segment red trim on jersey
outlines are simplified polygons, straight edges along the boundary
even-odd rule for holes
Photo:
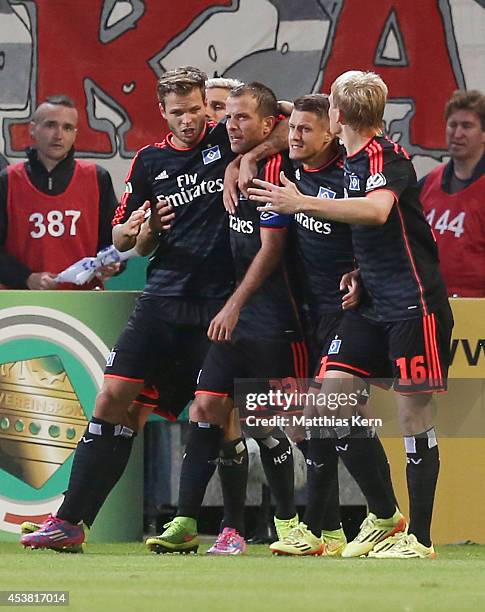
[[[440,354],[438,348],[438,344],[436,328],[436,317],[434,313],[432,318],[433,336],[433,342],[436,354],[438,357],[438,365],[440,377],[442,382],[444,382],[443,371],[442,373]]]
[[[436,328],[436,317],[434,313],[430,315],[430,335],[433,353],[435,357],[436,361],[437,371],[437,376],[439,385],[443,385],[443,375],[441,365],[440,356],[438,348]]]
[[[133,378],[120,376],[111,374],[104,374],[104,378],[116,379],[121,380],[132,382],[139,382],[143,383],[144,379]]]
[[[379,152],[377,146],[377,142],[373,141],[367,151],[372,155],[373,159],[373,170],[372,174],[376,174],[378,170],[377,171],[379,164]]]
[[[124,216],[126,210],[128,197],[129,197],[130,193],[126,191],[124,191],[119,204],[115,211],[113,218],[111,223],[113,227],[121,223],[121,221]],[[132,175],[135,163],[141,152],[142,151],[151,145],[147,145],[139,150],[137,152],[130,165],[129,170],[125,178],[125,184],[129,183]]]
[[[264,172],[264,176],[266,181],[274,184],[274,173],[273,169],[274,163],[274,158],[270,158],[265,165]]]
[[[362,150],[366,149],[375,137],[376,136],[372,136],[367,142],[360,147],[357,151],[350,155],[347,155],[347,159],[349,159],[355,156],[361,152]]]
[[[266,181],[277,185],[281,185],[279,177],[282,163],[282,156],[278,153],[270,158],[267,162],[265,166],[265,179]]]
[[[140,394],[145,396],[151,399],[159,399],[160,395],[158,390],[154,387],[145,387],[141,390]]]
[[[300,360],[300,354],[298,348],[298,342],[292,342],[290,345],[293,356],[293,372],[296,377],[300,377],[300,373],[299,375],[301,365]]]
[[[436,317],[433,313],[430,320],[431,342],[432,343],[433,353],[435,357],[437,370],[437,376],[439,385],[443,385],[444,380],[441,366],[440,355],[438,348],[437,336],[436,327]]]
[[[370,376],[370,372],[364,370],[351,365],[335,361],[330,361],[329,359],[326,363],[326,371],[328,371],[329,366],[340,366],[357,372],[366,376]]]
[[[375,159],[374,154],[375,152],[373,148],[373,142],[371,142],[365,149],[366,154],[367,152],[369,167],[369,171],[370,175],[374,175],[375,173]]]
[[[394,151],[397,154],[402,153],[406,159],[410,160],[410,156],[406,149],[401,145],[397,143],[391,139],[387,136],[383,136],[385,140],[392,144],[393,145]]]
[[[175,150],[180,151],[189,151],[195,149],[202,141],[205,137],[207,133],[208,129],[208,123],[206,122],[204,129],[200,137],[195,144],[191,147],[177,147],[173,142],[173,132],[169,132],[166,137],[167,145]]]
[[[419,277],[409,243],[405,227],[403,216],[398,201],[396,208],[398,212],[401,224],[402,231],[405,245],[415,278],[419,288],[421,304],[423,309],[423,314],[425,315],[429,314],[424,297],[424,289],[421,281]]]
[[[280,174],[281,164],[281,157],[279,157],[279,159],[275,158],[272,163],[273,180],[272,181],[274,184],[281,185],[279,174]]]
[[[369,159],[369,171],[371,175],[373,175],[382,172],[384,168],[384,164],[383,149],[381,144],[374,139],[365,149]]]
[[[150,403],[146,401],[136,399],[131,403],[136,407],[140,407],[149,408],[153,410],[156,406],[156,402]]]
[[[308,379],[309,375],[309,357],[308,352],[307,345],[305,341],[302,341],[301,344],[304,360],[304,368],[303,377]]]
[[[423,325],[423,334],[424,344],[426,359],[428,380],[430,385],[433,386],[436,384],[436,365],[435,356],[433,355],[430,336],[431,332],[429,323],[430,323],[429,319],[430,315],[423,317],[422,321]]]
[[[282,164],[282,157],[279,153],[275,156],[274,161],[273,171],[274,173],[274,181],[277,185],[281,185],[280,176]]]
[[[430,332],[431,333],[429,322],[429,316],[425,316],[423,319],[423,335],[426,358],[428,369],[428,374],[429,384],[433,387],[436,383],[436,364],[435,357],[432,352]]]
[[[317,374],[315,375],[314,380],[321,383],[323,381],[326,371],[327,364],[328,360],[328,355],[325,356],[320,359],[320,368]]]
[[[377,161],[376,159],[377,168],[376,166],[377,173],[382,172],[383,172],[384,168],[384,155],[383,148],[380,142],[376,141],[374,141],[375,146],[377,150]]]
[[[398,143],[395,142],[390,139],[386,136],[383,137],[387,140],[387,141],[393,145],[394,152],[397,154],[399,154],[399,147]]]
[[[295,373],[298,378],[308,378],[308,355],[305,342],[301,341],[291,342],[291,348],[293,353],[294,369]]]
[[[303,163],[303,168],[304,172],[312,173],[313,172],[318,172],[325,169],[326,168],[334,163],[341,157],[341,153],[339,151],[334,157],[321,166],[317,168],[305,168],[304,164]]]
[[[432,379],[433,385],[438,385],[442,384],[442,380],[440,367],[439,360],[439,356],[436,345],[434,335],[435,337],[435,328],[433,324],[434,315],[432,314],[427,316],[425,324],[426,328],[426,336],[425,336],[428,345],[427,348],[429,351],[432,362]]]
[[[164,418],[169,421],[173,422],[177,422],[177,417],[169,412],[164,410],[157,407],[153,409],[153,413]]]
[[[224,398],[229,397],[229,393],[223,393],[215,392],[204,390],[196,390],[194,395],[201,395],[203,394],[217,397],[221,397]]]
[[[428,393],[440,393],[447,392],[447,390],[444,386],[444,384],[441,388],[431,389],[418,389],[414,391],[407,391],[407,392],[399,390],[395,390],[396,393],[407,396]]]

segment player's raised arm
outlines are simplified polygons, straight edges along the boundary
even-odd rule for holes
[[[327,200],[301,194],[296,187],[286,176],[282,174],[281,179],[282,187],[257,179],[252,182],[257,186],[248,189],[250,199],[267,205],[257,208],[261,211],[268,207],[279,213],[293,214],[302,212],[334,221],[352,224],[367,225],[383,225],[386,221],[394,203],[394,196],[391,192],[384,190],[377,190],[370,193],[365,197],[340,199],[337,207],[336,200]]]

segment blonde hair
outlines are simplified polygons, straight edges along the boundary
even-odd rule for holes
[[[216,77],[208,78],[205,84],[206,90],[214,88],[220,88],[224,89],[231,90],[243,84],[240,80],[232,78]]]
[[[379,75],[373,72],[353,71],[347,71],[338,77],[331,86],[331,92],[333,99],[333,103],[342,113],[346,124],[355,130],[370,128],[382,130],[384,112],[388,90],[386,85]]]

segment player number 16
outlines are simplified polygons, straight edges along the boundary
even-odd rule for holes
[[[404,357],[397,359],[396,364],[400,371],[400,378],[399,382],[401,385],[420,384],[426,381],[427,375],[427,369],[426,371],[424,356],[420,355],[417,355],[408,360]]]

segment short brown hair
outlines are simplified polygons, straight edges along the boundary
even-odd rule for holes
[[[248,84],[243,84],[231,90],[228,97],[241,97],[245,95],[249,95],[256,99],[258,111],[261,117],[278,116],[278,105],[276,97],[274,93],[270,88],[263,84],[258,82],[252,82]]]
[[[329,101],[327,94],[310,94],[308,95],[302,96],[294,100],[293,104],[294,110],[305,112],[310,112],[314,114],[319,118],[323,120],[328,120]]]
[[[165,72],[158,81],[157,86],[157,95],[160,103],[165,107],[165,98],[169,93],[173,93],[184,96],[189,94],[195,89],[200,89],[203,100],[205,100],[205,85],[207,78],[206,73],[197,68],[190,66],[185,66]]]
[[[480,120],[482,131],[485,131],[485,96],[480,91],[476,90],[464,91],[466,90],[456,90],[445,106],[445,121],[457,110],[464,110],[476,113]]]
[[[70,97],[65,94],[57,94],[51,95],[46,97],[41,104],[47,103],[53,105],[59,105],[64,106],[70,108],[76,108],[74,101]]]
[[[331,91],[334,103],[342,113],[346,123],[354,130],[369,128],[381,130],[388,90],[386,85],[380,76],[373,72],[353,71],[347,71],[338,77],[332,84]]]
[[[39,110],[43,105],[47,104],[57,106],[63,106],[69,108],[76,109],[76,106],[74,102],[70,97],[65,94],[55,94],[46,97],[37,107],[34,112],[32,119],[33,122],[37,122],[39,118]]]

